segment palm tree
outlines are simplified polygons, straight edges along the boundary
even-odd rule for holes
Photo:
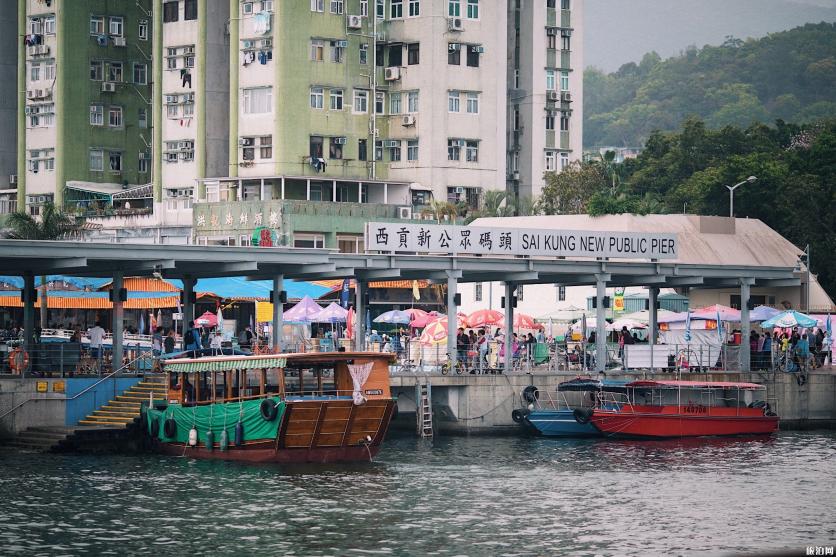
[[[421,212],[422,216],[430,216],[440,223],[446,217],[454,222],[459,213],[459,209],[456,204],[446,201],[432,199],[429,205]]]
[[[50,201],[41,206],[40,217],[36,218],[24,211],[19,211],[9,214],[7,220],[7,226],[9,230],[5,233],[6,238],[24,240],[59,240],[67,238],[78,232],[80,226],[73,217],[60,210]],[[41,328],[47,328],[47,285],[46,276],[41,276],[41,284],[42,294],[40,298],[40,314]]]

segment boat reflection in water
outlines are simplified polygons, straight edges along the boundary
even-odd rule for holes
[[[145,423],[154,450],[167,454],[199,458],[251,462],[345,462],[371,459],[379,450],[388,428],[395,406],[390,390],[388,366],[393,356],[389,354],[358,352],[332,352],[247,356],[224,356],[170,360],[163,364],[168,380],[168,400],[145,411]]]

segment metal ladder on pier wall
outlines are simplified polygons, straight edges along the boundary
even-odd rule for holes
[[[433,437],[433,422],[431,392],[431,383],[419,384],[416,385],[416,403],[417,431],[419,436],[423,438]]]

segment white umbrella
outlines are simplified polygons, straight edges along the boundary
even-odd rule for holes
[[[217,312],[217,330],[219,331],[223,331],[223,328],[224,324],[221,306],[219,304]]]
[[[606,327],[608,331],[621,331],[625,326],[628,330],[639,329],[644,329],[648,327],[648,324],[636,320],[625,318],[620,318],[609,324]]]

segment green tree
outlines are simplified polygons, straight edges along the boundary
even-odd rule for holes
[[[42,206],[39,218],[34,217],[23,211],[19,211],[9,214],[7,221],[8,230],[5,236],[10,239],[27,240],[39,240],[50,241],[66,239],[75,235],[81,227],[74,218],[61,211],[52,203],[48,202]],[[42,329],[47,327],[47,282],[45,276],[41,276],[40,319]]]
[[[583,214],[587,212],[589,201],[596,192],[607,190],[609,186],[609,182],[600,164],[596,162],[586,163],[574,162],[560,172],[546,172],[545,177],[546,184],[535,206],[535,210],[539,213],[550,215],[555,214]]]

